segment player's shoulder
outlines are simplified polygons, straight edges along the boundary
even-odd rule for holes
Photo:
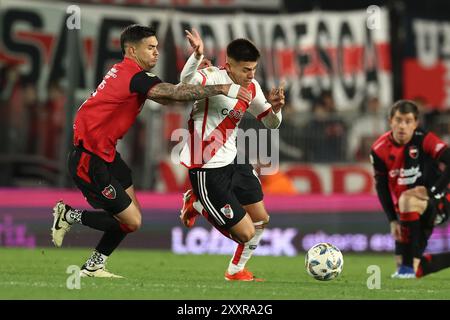
[[[372,144],[371,149],[373,152],[380,153],[382,149],[387,147],[390,145],[390,141],[391,131],[389,131],[383,134]]]
[[[206,68],[204,68],[197,71],[199,72],[206,76],[206,77],[211,76],[218,74],[220,74],[221,69],[215,66],[211,66]]]

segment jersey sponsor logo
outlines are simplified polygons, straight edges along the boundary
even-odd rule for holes
[[[414,184],[417,180],[419,178],[422,176],[422,173],[419,166],[415,167],[412,167],[408,169],[400,168],[402,169],[394,169],[389,171],[389,176],[392,178],[399,176],[397,180],[397,184],[400,185],[407,185]]]
[[[414,146],[410,146],[408,152],[409,156],[413,159],[417,159],[419,154],[419,151],[417,147],[413,145]]]
[[[229,110],[225,108],[221,110],[222,115],[228,115],[229,117],[239,121],[240,120],[241,120],[244,115],[245,112],[240,111],[242,110],[237,110],[235,109]]]
[[[225,206],[220,209],[220,210],[224,215],[226,218],[231,219],[233,218],[234,214],[232,209],[230,205],[228,204],[225,205]]]
[[[116,191],[114,187],[111,184],[104,188],[104,190],[102,192],[103,196],[107,198],[108,199],[112,200],[116,198]]]

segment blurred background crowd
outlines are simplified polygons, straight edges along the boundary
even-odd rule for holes
[[[210,12],[228,15],[269,15],[276,20],[281,17],[312,12],[319,15],[344,15],[348,12],[358,11],[367,16],[369,6],[376,4],[386,15],[386,20],[381,21],[386,34],[376,39],[388,45],[388,69],[379,67],[376,87],[366,80],[359,100],[342,99],[331,79],[347,72],[338,68],[328,73],[328,80],[307,94],[295,92],[293,83],[306,79],[302,62],[292,71],[276,74],[287,82],[287,103],[283,110],[283,122],[278,132],[281,166],[298,165],[368,164],[370,147],[377,137],[388,130],[388,111],[392,102],[401,98],[414,99],[421,111],[420,126],[436,133],[450,144],[450,88],[448,64],[444,60],[449,57],[450,37],[439,34],[436,41],[436,65],[421,66],[420,39],[414,19],[439,26],[450,22],[450,5],[445,1],[430,1],[406,5],[406,1],[349,1],[332,4],[317,0],[301,1],[275,1],[275,5],[263,6],[269,1],[262,1],[262,7],[251,5],[254,1],[229,1],[236,6],[221,8],[204,7],[204,1],[191,1],[191,6],[173,1],[156,1],[156,10],[169,10],[198,17]],[[15,0],[7,3],[1,10],[1,23],[4,28],[13,21],[19,21],[12,27],[5,29],[0,44],[0,186],[71,186],[65,172],[65,159],[71,133],[70,125],[73,114],[82,102],[96,86],[95,78],[76,91],[65,74],[51,73],[44,82],[38,77],[33,77],[30,66],[33,54],[26,56],[20,46],[32,46],[34,42],[20,34],[25,18],[21,15],[22,5]],[[165,174],[179,174],[165,169],[174,165],[168,160],[174,143],[170,138],[174,129],[186,127],[191,105],[176,104],[166,107],[148,102],[133,127],[118,147],[122,155],[136,174],[135,184],[139,189],[160,190],[159,182]],[[181,61],[185,60],[190,53],[176,45],[170,47],[170,31],[166,31],[158,36],[165,61],[156,72],[162,79],[176,83]],[[92,5],[118,9],[152,10],[152,6],[145,1],[92,1],[74,1],[80,5],[82,24],[84,9]],[[265,90],[277,83],[270,78],[263,46],[261,68],[256,73]],[[199,31],[206,36],[207,53],[219,64],[221,60],[215,56],[227,44],[209,43],[206,28]],[[242,128],[261,128],[257,120],[247,114],[241,124]],[[428,44],[426,53],[433,54],[433,38],[430,32],[424,36]],[[39,14],[40,1],[35,1],[29,11]],[[52,31],[61,37],[57,26],[41,31],[44,35]],[[44,6],[70,5],[61,1],[49,1]],[[110,57],[102,72],[121,57]],[[287,49],[300,50],[302,45],[295,43]],[[29,31],[37,34],[39,25],[35,24]],[[431,89],[443,92],[441,96],[430,93]],[[99,55],[99,48],[94,45],[93,56]],[[174,67],[171,51],[178,63]],[[379,75],[383,72],[389,75],[387,79]],[[44,70],[48,61],[40,63]],[[327,65],[327,59],[322,57],[323,65]],[[80,65],[87,70],[93,66]],[[432,88],[420,84],[430,83]],[[173,190],[166,185],[163,190]],[[367,80],[371,76],[366,69]],[[442,83],[435,78],[442,77]],[[318,71],[317,79],[322,79]]]

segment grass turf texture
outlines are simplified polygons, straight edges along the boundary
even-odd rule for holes
[[[168,300],[203,299],[331,299],[450,299],[450,270],[445,270],[421,279],[404,280],[390,279],[390,275],[394,270],[393,256],[388,255],[344,254],[344,271],[337,279],[326,282],[314,280],[304,270],[304,254],[294,257],[253,257],[248,266],[258,277],[266,278],[266,282],[228,282],[224,280],[223,275],[229,260],[229,256],[207,255],[176,255],[169,252],[140,250],[117,250],[108,261],[108,269],[127,278],[125,279],[81,278],[81,289],[68,290],[66,283],[68,276],[66,270],[69,265],[81,265],[91,252],[87,249],[69,249],[41,248],[32,250],[28,249],[0,248],[0,299],[164,299]],[[378,265],[381,270],[381,289],[369,290],[366,285],[369,275],[366,268],[370,265]]]

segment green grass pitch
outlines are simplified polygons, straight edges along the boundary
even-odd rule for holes
[[[127,278],[123,279],[81,278],[80,289],[68,289],[66,283],[69,276],[66,272],[69,265],[79,265],[91,254],[89,249],[44,248],[30,249],[0,248],[0,299],[162,299],[166,300],[263,299],[267,300],[278,299],[290,300],[299,299],[450,299],[450,268],[421,279],[405,280],[394,280],[389,278],[394,269],[393,257],[389,255],[344,254],[344,269],[339,278],[328,282],[320,282],[309,277],[304,268],[304,254],[294,257],[253,257],[248,266],[258,277],[266,278],[265,282],[238,283],[224,281],[223,274],[229,260],[229,256],[207,255],[176,255],[169,252],[141,250],[117,250],[108,261],[108,269]],[[372,275],[366,272],[369,265],[378,265],[381,271],[381,289],[367,289],[367,278]]]

